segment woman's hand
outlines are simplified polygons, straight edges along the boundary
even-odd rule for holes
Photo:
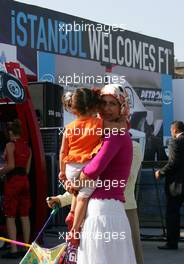
[[[58,197],[57,196],[53,196],[51,197],[47,197],[46,201],[49,208],[53,208],[57,205],[55,204],[58,204],[60,205],[60,201]]]

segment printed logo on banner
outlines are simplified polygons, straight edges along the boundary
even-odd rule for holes
[[[21,88],[17,82],[13,80],[8,80],[7,84],[7,88],[10,94],[14,97],[18,99],[19,98],[23,98],[22,88]]]
[[[162,97],[163,103],[166,104],[171,104],[172,103],[173,95],[172,97],[172,92],[168,90],[166,91],[164,91]]]
[[[51,74],[45,74],[41,77],[40,81],[45,81],[55,83],[55,77]]]
[[[0,72],[0,86],[1,98],[8,98],[12,101],[16,103],[22,103],[25,101],[26,97],[25,91],[23,86],[21,82],[11,74],[2,72]]]

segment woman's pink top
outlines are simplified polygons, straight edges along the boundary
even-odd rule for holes
[[[95,157],[89,162],[83,170],[84,174],[90,179],[97,180],[97,186],[91,197],[91,198],[96,199],[114,199],[119,200],[125,202],[124,195],[124,191],[128,178],[130,171],[132,159],[132,142],[129,134],[126,130],[124,134],[112,135],[112,134],[108,137],[104,138],[102,147]]]

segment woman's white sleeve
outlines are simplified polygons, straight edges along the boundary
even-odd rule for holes
[[[61,207],[64,207],[71,204],[72,200],[72,194],[68,193],[70,192],[66,192],[62,195],[58,195],[57,197],[58,197],[60,201]]]

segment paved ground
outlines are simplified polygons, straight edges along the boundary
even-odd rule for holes
[[[166,242],[154,241],[142,241],[144,254],[145,264],[183,264],[184,262],[184,244],[182,241],[179,245],[179,249],[177,250],[172,250],[166,251],[158,250],[156,246],[161,245]],[[48,247],[56,245],[59,241],[60,244],[61,242],[58,238],[57,232],[54,234],[47,233],[45,237],[45,243]],[[13,260],[9,260],[1,259],[0,257],[0,264],[19,264],[21,259]],[[152,230],[146,230],[147,234],[152,232]],[[4,252],[0,251],[0,255]],[[144,230],[141,232],[145,233]],[[117,263],[120,264],[120,263],[121,262]],[[155,230],[154,233],[156,232]]]

